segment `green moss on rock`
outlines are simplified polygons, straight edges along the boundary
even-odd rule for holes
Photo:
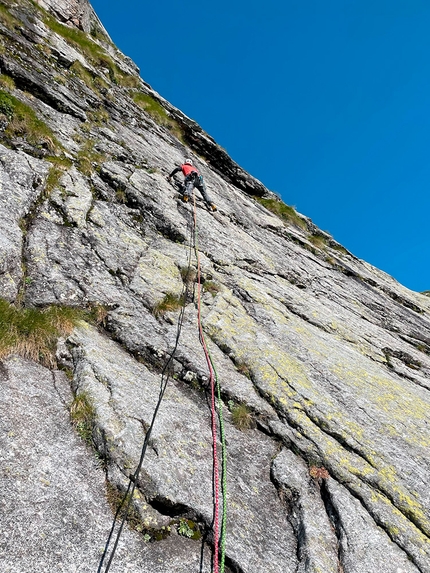
[[[8,120],[3,136],[7,143],[14,139],[21,137],[26,140],[29,144],[36,147],[43,148],[51,152],[56,152],[63,148],[53,133],[44,121],[40,119],[32,108],[11,94],[3,90],[0,90],[0,111]]]

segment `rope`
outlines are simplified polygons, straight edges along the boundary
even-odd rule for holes
[[[174,347],[167,360],[163,368],[161,377],[159,397],[153,415],[152,420],[145,437],[141,452],[140,459],[134,474],[129,477],[129,483],[127,489],[115,514],[112,525],[98,568],[97,573],[101,573],[103,564],[108,552],[109,548],[115,529],[117,521],[122,509],[124,508],[122,517],[111,553],[105,569],[105,573],[109,571],[129,512],[137,482],[138,477],[142,467],[148,444],[150,440],[154,424],[165,393],[170,376],[170,371],[169,367],[176,353],[178,346],[181,333],[188,294],[188,278],[191,267],[191,260],[193,244],[193,231],[191,227],[190,238],[190,247],[188,257],[188,266],[183,288],[181,295],[183,299],[181,310],[178,318],[176,335]]]
[[[213,566],[214,573],[219,573],[219,472],[217,452],[217,438],[216,417],[215,392],[217,396],[218,413],[220,426],[222,461],[222,495],[223,499],[222,510],[221,537],[221,565],[220,572],[224,573],[225,557],[226,519],[227,512],[226,489],[226,448],[224,426],[222,412],[222,404],[219,381],[215,366],[206,343],[201,320],[201,271],[198,241],[197,212],[195,195],[193,192],[194,228],[194,247],[197,264],[197,305],[199,334],[201,343],[204,351],[209,373],[209,381],[211,392],[211,421],[213,444],[214,489],[214,568]]]
[[[199,335],[208,367],[211,392],[211,426],[213,442],[214,518],[214,573],[224,573],[225,563],[225,547],[227,507],[226,492],[226,447],[220,386],[217,372],[205,340],[201,318],[201,271],[198,244],[197,212],[195,195],[193,191],[194,223],[190,232],[190,248],[188,256],[188,265],[182,293],[183,302],[178,319],[176,335],[174,347],[163,368],[161,377],[159,397],[153,415],[152,420],[145,437],[138,465],[133,475],[129,476],[129,483],[127,489],[115,514],[112,525],[98,568],[97,573],[101,573],[104,561],[107,556],[110,544],[114,534],[119,516],[123,510],[122,518],[117,531],[113,547],[106,565],[105,573],[109,572],[131,505],[139,474],[141,470],[156,418],[164,396],[170,376],[170,371],[169,367],[177,351],[184,318],[185,309],[188,293],[188,278],[191,268],[191,257],[193,245],[197,262],[197,302]],[[220,429],[222,460],[222,507],[221,538],[219,532],[219,471],[217,451],[217,432],[216,421],[217,409],[215,403],[216,394]],[[219,564],[219,550],[221,546],[221,559]]]
[[[223,404],[221,398],[220,386],[218,376],[211,354],[208,349],[209,358],[214,372],[217,392],[217,397],[218,413],[220,425],[221,448],[222,454],[222,479],[221,483],[222,487],[222,512],[221,535],[221,540],[220,542],[221,548],[220,573],[224,573],[225,559],[226,526],[227,508],[227,468],[226,463],[227,459],[226,448],[225,432],[223,416]]]

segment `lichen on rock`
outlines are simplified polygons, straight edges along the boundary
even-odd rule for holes
[[[429,441],[430,299],[408,290],[389,276],[349,253],[305,217],[281,206],[264,185],[245,172],[200,127],[165,100],[140,78],[136,66],[113,46],[87,0],[3,2],[0,19],[2,88],[6,93],[0,127],[0,296],[19,309],[65,306],[87,313],[71,335],[62,333],[52,370],[12,354],[0,364],[3,442],[0,478],[5,509],[4,538],[0,545],[0,569],[8,572],[96,570],[116,507],[135,470],[156,405],[163,371],[170,375],[133,497],[131,516],[115,560],[118,570],[152,572],[210,570],[213,545],[213,476],[208,364],[199,340],[198,315],[219,379],[227,453],[226,571],[278,573],[282,572],[430,573]],[[196,194],[197,237],[192,204],[182,203],[180,186],[167,183],[166,176],[186,156],[194,157],[219,210],[212,214]],[[30,108],[55,139],[55,146],[17,130],[6,132],[12,116],[7,104],[13,98]],[[91,406],[91,420],[79,435],[69,407],[85,399]],[[235,427],[234,411],[240,404],[252,422],[245,427]],[[197,252],[200,260],[201,304],[198,313]]]

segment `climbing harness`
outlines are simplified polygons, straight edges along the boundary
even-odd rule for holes
[[[217,373],[204,336],[201,318],[201,269],[198,242],[197,211],[195,194],[193,190],[193,213],[190,234],[190,246],[188,256],[187,274],[184,281],[182,296],[183,303],[179,314],[174,347],[167,360],[162,371],[159,396],[141,451],[140,459],[134,474],[130,475],[128,487],[114,516],[112,526],[96,573],[102,573],[103,564],[108,555],[109,547],[115,535],[115,540],[105,568],[104,573],[109,572],[131,505],[138,478],[141,470],[156,418],[164,396],[170,376],[171,369],[169,367],[177,351],[184,318],[185,309],[188,295],[189,283],[187,279],[190,273],[191,267],[192,250],[194,249],[197,266],[197,306],[199,337],[203,348],[209,372],[209,382],[211,397],[211,427],[213,443],[213,475],[214,509],[213,527],[214,535],[213,564],[213,573],[224,573],[225,565],[225,548],[227,505],[226,492],[226,445],[222,409],[221,391]],[[221,519],[221,536],[219,529],[219,468],[217,450],[217,413],[219,421],[222,463],[221,474],[222,510]]]

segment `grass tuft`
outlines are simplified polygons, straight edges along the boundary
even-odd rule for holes
[[[184,305],[184,300],[182,296],[177,295],[173,293],[167,293],[163,299],[155,306],[153,310],[153,314],[157,317],[162,316],[168,312],[176,311]]]
[[[90,60],[96,60],[104,55],[104,52],[101,47],[84,32],[74,27],[70,27],[63,24],[57,20],[45,10],[40,8],[44,15],[44,23],[54,32],[64,38],[67,42],[80,51]]]
[[[109,89],[109,85],[101,76],[95,75],[89,70],[82,65],[77,59],[69,68],[72,73],[81,80],[93,91],[100,96],[107,93]]]
[[[78,321],[84,318],[84,312],[78,309],[70,307],[51,306],[44,309],[32,308],[19,309],[0,298],[0,360],[11,354],[16,354],[35,361],[47,367],[52,368],[56,366],[55,352],[57,340],[61,336],[68,336]]]
[[[349,254],[347,250],[342,246],[337,244],[337,245],[332,246],[332,249],[342,254],[348,255]]]
[[[15,28],[19,28],[22,24],[10,13],[7,6],[5,6],[5,2],[3,1],[0,5],[0,22],[1,22],[8,28],[12,30]]]
[[[305,230],[307,229],[306,221],[301,217],[298,214],[295,209],[291,206],[289,206],[277,199],[264,198],[256,196],[253,198],[270,211],[286,222],[302,229]]]
[[[124,204],[127,202],[127,196],[124,190],[122,189],[117,189],[115,193],[115,198],[119,203]]]
[[[188,266],[184,266],[179,268],[180,272],[184,284],[193,284],[196,279],[197,274],[195,269],[191,268],[190,269]]]
[[[93,445],[92,435],[95,418],[95,410],[91,399],[87,392],[82,392],[75,396],[70,408],[70,416],[72,423],[80,437],[89,445]]]
[[[216,282],[209,280],[208,280],[203,283],[202,288],[204,292],[210,293],[214,298],[219,291],[220,293],[221,288]]]
[[[104,30],[95,24],[93,24],[90,31],[91,36],[96,39],[112,45],[112,43],[104,31]]]
[[[95,142],[91,140],[86,140],[83,145],[81,149],[76,156],[77,160],[77,167],[81,172],[84,176],[90,176],[95,170],[99,169],[101,165],[106,158],[103,154],[97,152],[94,149]]]
[[[171,118],[167,113],[163,106],[150,95],[135,90],[132,94],[132,98],[134,102],[151,116],[157,124],[166,127],[181,141],[183,140],[183,132],[178,122]]]
[[[10,140],[16,137],[22,137],[31,145],[41,148],[45,148],[51,152],[56,152],[62,147],[54,135],[52,131],[36,114],[32,108],[4,90],[0,90],[0,113],[6,116],[9,121],[3,134],[6,139]]]
[[[9,121],[13,118],[15,108],[13,96],[2,90],[0,92],[0,113],[6,116]]]
[[[323,250],[327,245],[327,238],[322,235],[316,234],[309,237],[309,242],[315,247],[321,250]]]
[[[246,404],[242,403],[243,404],[235,404],[231,405],[231,409],[232,421],[235,427],[240,430],[243,431],[254,427],[254,421],[250,410]]]
[[[58,188],[59,181],[64,172],[63,169],[56,166],[52,166],[48,174],[45,187],[45,191],[48,196],[57,186]]]
[[[236,362],[235,365],[238,372],[243,375],[249,379],[251,379],[251,372],[248,366],[243,362]]]
[[[89,314],[89,319],[91,323],[99,327],[106,327],[109,309],[105,306],[100,304],[96,304],[91,307]]]
[[[94,78],[90,71],[83,66],[78,60],[75,60],[69,69],[73,74],[84,82],[91,90],[94,86]]]
[[[130,75],[122,71],[112,59],[98,43],[92,38],[99,38],[111,43],[106,37],[102,38],[103,34],[99,33],[89,35],[79,29],[67,26],[59,22],[45,10],[39,6],[38,7],[43,14],[44,23],[54,32],[59,35],[67,42],[83,54],[85,58],[93,64],[96,69],[104,68],[107,69],[110,80],[114,83],[126,87],[138,87],[140,84],[140,79],[134,75]],[[81,77],[85,83],[90,82],[92,88],[93,80],[90,73],[85,79]],[[77,73],[78,76],[82,71],[81,69]]]
[[[64,157],[52,156],[48,156],[44,158],[44,159],[50,162],[52,165],[48,174],[45,186],[45,196],[48,197],[53,190],[58,187],[59,181],[61,177],[72,165],[72,161]]]
[[[98,109],[93,111],[88,112],[87,115],[90,121],[94,123],[95,125],[100,126],[106,124],[110,118],[110,116],[106,109],[102,107]]]
[[[130,503],[126,518],[128,525],[131,529],[141,533],[145,532],[147,530],[138,511],[134,505],[129,494],[125,495],[116,487],[109,482],[107,482],[107,500],[114,514],[120,519],[124,518],[127,505]],[[151,537],[149,534],[145,541],[149,541]],[[166,531],[166,535],[171,532],[169,528],[169,532]]]
[[[0,74],[0,88],[9,91],[13,91],[15,88],[15,84],[14,79],[6,74]]]

